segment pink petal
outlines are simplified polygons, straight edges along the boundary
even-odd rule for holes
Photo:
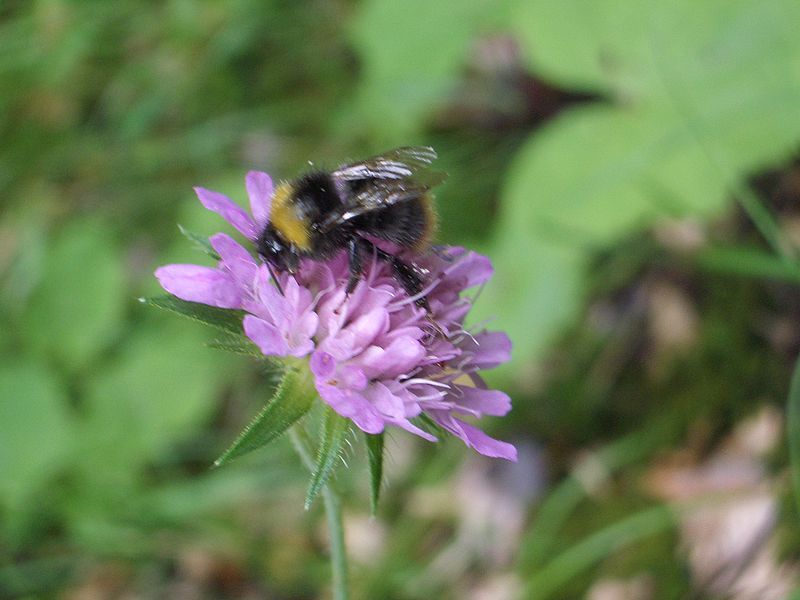
[[[313,351],[315,347],[314,341],[311,339],[315,332],[318,320],[317,315],[313,312],[309,312],[298,320],[292,323],[289,343],[292,356],[301,357],[306,355]]]
[[[490,260],[485,256],[472,252],[467,252],[466,254],[456,258],[452,265],[445,269],[445,281],[456,286],[460,289],[467,289],[486,282],[493,275],[493,268]]]
[[[258,267],[249,253],[237,242],[231,237],[224,233],[219,233],[212,236],[209,241],[220,257],[225,267],[230,270],[237,282],[244,286],[251,287],[255,278]]]
[[[338,332],[334,337],[327,337],[321,342],[320,347],[333,356],[339,363],[350,359],[353,355],[353,343],[354,337],[352,333],[346,330]]]
[[[246,177],[246,187],[250,202],[251,212],[259,229],[263,228],[269,219],[271,202],[273,191],[273,183],[271,177],[264,172],[250,171]]]
[[[223,194],[198,187],[195,187],[195,191],[199,199],[205,208],[219,214],[235,228],[246,237],[251,240],[255,240],[260,232],[257,229],[256,224],[247,212]]]
[[[375,309],[357,319],[347,327],[347,331],[353,334],[352,347],[360,350],[372,343],[378,335],[384,332],[388,328],[389,322],[389,316],[384,308],[375,308]]]
[[[492,438],[477,428],[453,417],[449,414],[437,411],[432,411],[430,416],[445,429],[460,438],[467,446],[471,447],[481,454],[489,457],[500,458],[515,462],[517,461],[517,450],[513,445]]]
[[[472,307],[471,302],[463,302],[452,304],[435,306],[432,301],[432,309],[436,316],[437,320],[453,323],[463,323],[464,319]]]
[[[382,415],[391,419],[404,419],[405,415],[405,407],[401,398],[395,395],[384,385],[379,382],[374,382],[364,393],[366,398]]]
[[[243,325],[245,333],[261,350],[264,355],[285,356],[289,354],[289,350],[288,345],[278,329],[276,327],[260,318],[250,315],[246,315],[243,321]]]
[[[313,340],[307,338],[298,341],[293,339],[290,345],[290,355],[299,358],[307,355],[313,351],[315,347]]]
[[[470,363],[475,366],[482,369],[489,369],[497,366],[510,360],[511,344],[510,338],[504,332],[483,332],[474,336],[474,341],[470,340],[468,344],[474,355]]]
[[[468,386],[456,385],[457,394],[454,394],[448,397],[453,400],[457,407],[478,416],[482,414],[497,416],[502,416],[508,413],[511,408],[511,401],[508,395],[498,390],[486,390]]]
[[[268,320],[281,329],[288,326],[291,308],[284,297],[273,283],[268,267],[262,264],[258,269],[255,280],[255,301],[253,306],[248,308],[249,311],[259,315]]]
[[[357,391],[362,391],[368,386],[368,381],[363,372],[355,366],[351,365],[346,365],[338,370],[336,376],[340,383],[340,387],[351,389]]]
[[[321,398],[343,417],[351,419],[362,431],[373,434],[383,432],[385,425],[385,421],[364,397],[348,389],[343,390],[316,380],[316,386]]]
[[[381,342],[389,343],[395,339],[406,336],[418,340],[422,338],[425,334],[424,330],[417,326],[391,326],[387,332],[381,338]]]
[[[473,426],[456,419],[463,433],[460,437],[471,447],[481,454],[485,456],[496,458],[502,458],[513,462],[517,462],[517,450],[512,444],[495,439],[489,436],[479,429]]]
[[[328,379],[334,372],[336,367],[336,363],[333,357],[328,353],[317,349],[312,355],[310,361],[310,369],[317,379]]]
[[[221,308],[241,308],[242,304],[241,292],[229,274],[219,270],[197,265],[185,264],[174,264],[161,267],[155,271],[155,275],[164,289],[175,296],[186,301],[197,302]]]
[[[408,373],[418,366],[425,354],[425,349],[418,341],[408,337],[403,337],[395,340],[385,349],[376,346],[372,346],[362,353],[359,359],[368,377],[372,379],[379,378],[390,379]]]
[[[316,331],[319,319],[317,314],[313,311],[309,311],[298,318],[295,324],[295,329],[298,335],[308,338],[312,337]]]

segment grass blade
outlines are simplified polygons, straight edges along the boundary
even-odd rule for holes
[[[642,511],[606,527],[589,536],[558,555],[543,568],[535,572],[528,580],[522,597],[532,599],[541,599],[549,597],[561,586],[612,553],[628,545],[675,527],[675,516],[667,506],[657,506]]]
[[[790,464],[792,483],[795,499],[797,505],[798,513],[800,513],[800,360],[799,358],[794,370],[791,382],[787,408],[787,433],[789,449]]]

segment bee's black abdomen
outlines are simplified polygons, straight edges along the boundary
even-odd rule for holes
[[[428,236],[431,228],[430,213],[425,197],[421,197],[399,203],[362,215],[354,225],[360,230],[377,238],[385,240],[406,248],[413,248]]]

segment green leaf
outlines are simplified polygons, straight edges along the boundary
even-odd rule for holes
[[[219,261],[220,257],[214,249],[208,239],[205,237],[188,230],[179,224],[178,227],[181,233],[193,243],[195,247],[213,259]]]
[[[254,357],[262,359],[268,359],[271,357],[266,357],[257,346],[250,339],[243,335],[226,334],[221,337],[213,340],[207,343],[209,347],[230,352]]]
[[[136,331],[103,369],[94,374],[87,386],[84,399],[87,418],[84,424],[81,438],[82,450],[81,464],[92,481],[137,478],[139,465],[169,450],[174,441],[195,435],[213,413],[223,386],[238,375],[239,359],[204,347],[206,333],[184,321],[153,313],[150,322],[140,323]]]
[[[487,0],[465,0],[455,3],[410,0],[403,2],[369,0],[361,4],[353,26],[353,42],[360,54],[362,65],[355,115],[363,122],[364,118],[378,131],[393,139],[406,138],[421,126],[423,120],[453,87],[468,57],[469,44],[482,32],[489,29],[506,3]]]
[[[797,360],[791,382],[787,408],[787,433],[790,456],[790,464],[793,489],[798,512],[800,515],[800,360]]]
[[[74,432],[73,423],[68,412],[68,402],[58,381],[51,372],[42,365],[32,362],[7,362],[0,367],[0,496],[13,504],[22,499],[50,476],[56,472],[70,449]]]
[[[509,171],[492,252],[497,274],[482,302],[498,317],[498,325],[513,332],[515,365],[533,360],[565,323],[574,318],[582,303],[587,263],[594,252],[666,217],[713,217],[727,207],[753,172],[788,159],[800,141],[800,85],[800,40],[787,24],[800,20],[800,4],[791,0],[756,2],[724,0],[628,3],[609,0],[539,1],[520,3],[512,25],[518,33],[530,65],[558,83],[603,90],[608,100],[568,110],[529,137]]]
[[[535,518],[525,533],[519,545],[517,558],[519,567],[523,573],[531,573],[541,568],[550,560],[564,535],[564,527],[574,516],[574,511],[586,498],[589,493],[586,485],[577,474],[573,473],[558,484],[540,501]],[[675,419],[673,414],[666,413],[642,428],[597,450],[592,462],[602,466],[604,472],[610,477],[622,469],[643,459],[664,445],[669,438]]]
[[[47,248],[40,283],[33,293],[24,316],[23,334],[34,349],[52,356],[71,369],[77,369],[87,364],[113,339],[121,324],[125,305],[125,283],[120,249],[107,224],[100,221],[91,220],[75,222],[66,227]]]
[[[349,420],[339,415],[329,406],[325,405],[322,425],[321,438],[315,467],[310,482],[305,501],[305,508],[308,509],[315,498],[327,482],[341,456],[343,443],[349,430]]]
[[[584,267],[588,258],[577,248],[550,242],[534,235],[509,232],[509,236],[496,251],[490,252],[495,264],[495,277],[485,289],[476,304],[472,318],[477,323],[490,318],[492,329],[508,331],[513,343],[512,362],[497,368],[498,375],[507,372],[542,352],[561,329],[575,317],[581,305],[584,280]]]
[[[377,510],[382,481],[383,473],[384,437],[384,432],[374,435],[364,433],[367,449],[370,475],[371,501],[371,511],[374,516]]]
[[[616,90],[633,93],[652,77],[652,69],[648,71],[647,23],[650,2],[620,3],[613,0],[570,0],[555,2],[547,0],[531,0],[519,3],[510,24],[521,44],[529,66],[549,80],[554,80],[566,86],[605,92]]]
[[[175,313],[212,326],[228,333],[242,335],[242,325],[243,311],[218,308],[199,303],[185,301],[170,295],[165,295],[160,297],[140,298],[142,303]]]
[[[275,440],[309,411],[317,394],[313,383],[313,379],[305,368],[288,368],[273,397],[242,432],[233,444],[214,462],[214,466],[218,467],[235,458],[253,451]]]

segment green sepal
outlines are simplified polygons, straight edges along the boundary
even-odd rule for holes
[[[373,516],[376,514],[377,510],[382,481],[383,473],[384,437],[384,432],[377,434],[364,434],[366,443],[370,475],[370,489],[371,493],[370,498],[371,512]]]
[[[349,431],[349,420],[337,414],[333,409],[326,405],[322,422],[321,440],[317,453],[317,457],[305,501],[305,508],[308,509],[315,498],[327,482],[341,456],[344,441]]]
[[[188,230],[179,224],[178,227],[181,233],[192,242],[194,246],[208,256],[215,260],[220,260],[220,256],[216,252],[207,238]]]
[[[242,336],[242,320],[244,315],[243,311],[231,309],[225,309],[214,307],[199,303],[185,301],[171,295],[139,299],[142,303],[175,313],[212,326],[226,332]]]
[[[233,459],[264,446],[278,438],[309,411],[316,396],[313,380],[306,369],[289,367],[286,371],[273,397],[239,435],[232,445],[214,462],[213,466],[218,467]]]

